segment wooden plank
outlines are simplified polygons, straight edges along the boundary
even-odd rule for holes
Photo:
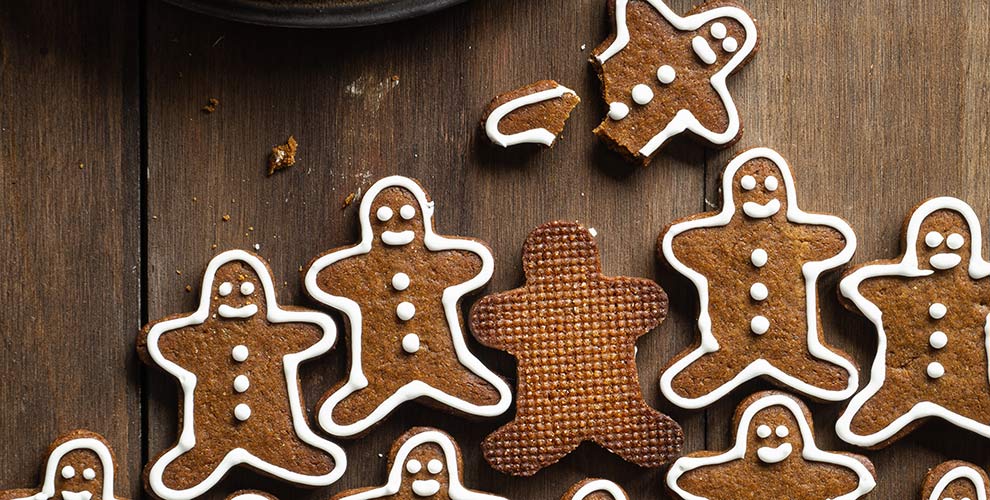
[[[138,5],[127,1],[78,2],[9,0],[0,9],[0,201],[0,266],[4,269],[0,287],[0,372],[5,382],[0,387],[0,407],[4,408],[0,436],[0,486],[35,486],[48,445],[61,433],[82,427],[101,433],[113,444],[119,464],[117,493],[131,497],[138,493],[141,434],[139,376],[133,349],[135,331],[140,322],[140,145],[138,65]]]

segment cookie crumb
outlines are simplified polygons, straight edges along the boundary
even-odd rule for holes
[[[185,287],[185,291],[188,293],[190,293],[192,292],[192,288],[191,285],[186,285]]]
[[[296,161],[296,155],[298,143],[291,134],[286,143],[272,148],[268,164],[268,175],[271,176],[274,172],[294,165]]]
[[[218,98],[209,98],[207,104],[200,109],[205,113],[210,114],[216,111],[218,106],[220,102]]]
[[[225,222],[230,221],[231,217],[229,214],[225,214],[222,216],[222,220]]]
[[[216,244],[212,244],[211,247],[211,249],[215,249],[219,246]]]
[[[85,168],[85,164],[81,162],[78,164],[78,168],[80,169],[84,169]]]
[[[341,209],[345,209],[350,205],[351,205],[356,197],[356,193],[352,192],[346,196],[341,207]]]
[[[257,243],[253,245],[253,247],[256,251],[260,250],[261,245]]]
[[[175,271],[177,275],[182,275],[182,271],[177,269],[176,271]]]

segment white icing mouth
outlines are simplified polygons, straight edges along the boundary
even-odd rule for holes
[[[381,238],[384,243],[388,245],[399,246],[411,243],[415,239],[415,234],[412,230],[400,231],[402,232],[387,231],[383,232]]]
[[[258,312],[258,306],[254,304],[251,304],[240,307],[233,307],[226,304],[223,304],[218,307],[218,314],[223,317],[228,318],[248,318],[254,315]]]
[[[412,490],[417,496],[426,497],[432,496],[439,492],[440,486],[440,482],[430,479],[432,480],[415,480],[412,484]]]
[[[779,463],[789,457],[792,452],[792,445],[789,443],[785,443],[775,447],[762,447],[757,450],[758,458],[763,462],[769,464]]]
[[[945,270],[953,268],[960,264],[961,260],[961,256],[953,253],[941,253],[930,257],[929,261],[932,266],[933,267],[940,270]]]
[[[62,491],[61,494],[63,500],[91,500],[92,496],[92,492],[88,491],[75,492],[69,491]]]
[[[746,215],[752,218],[768,218],[778,213],[780,209],[780,202],[778,199],[774,199],[764,205],[753,202],[745,202],[743,205],[743,210]]]
[[[705,63],[709,65],[714,64],[717,60],[717,56],[706,39],[700,36],[697,36],[692,39],[692,47],[697,56]]]

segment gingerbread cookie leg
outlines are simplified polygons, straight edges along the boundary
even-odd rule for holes
[[[594,438],[593,440],[625,460],[643,467],[657,467],[669,461],[677,455],[679,447],[673,448],[670,443],[682,440],[678,425],[674,420],[643,403],[627,408],[616,407],[611,412],[616,420],[624,422],[626,426]],[[640,445],[632,447],[628,444],[632,441],[637,441]]]
[[[493,468],[507,474],[522,476],[531,476],[543,468],[557,462],[578,447],[582,443],[580,439],[571,439],[556,434],[541,415],[524,416],[517,414],[516,418],[484,439],[481,446],[486,459]],[[528,436],[532,434],[531,429],[545,428],[549,429],[541,438],[541,446],[523,446],[519,444],[521,436]]]

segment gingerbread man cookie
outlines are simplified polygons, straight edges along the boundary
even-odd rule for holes
[[[689,500],[791,499],[812,500],[851,500],[859,498],[873,490],[876,483],[873,465],[866,457],[849,453],[823,451],[816,446],[812,425],[812,417],[806,406],[797,399],[781,392],[767,391],[748,396],[739,406],[732,421],[736,430],[734,447],[723,453],[697,452],[678,459],[671,467],[667,477],[667,485],[676,498]]]
[[[543,80],[498,96],[486,108],[483,123],[484,130],[491,141],[497,145],[505,147],[521,144],[538,144],[551,147],[561,132],[570,113],[580,100],[574,91],[551,80]]]
[[[927,473],[922,488],[921,500],[986,500],[990,494],[990,482],[987,475],[979,466],[963,461],[949,461],[938,465]]]
[[[252,490],[242,490],[229,495],[226,500],[278,500],[276,497],[264,492]]]
[[[76,430],[59,438],[50,446],[40,488],[20,489],[0,491],[0,500],[127,500],[114,494],[114,484],[116,465],[114,456],[108,442],[98,434],[83,430]]]
[[[804,212],[798,206],[793,176],[785,160],[774,150],[759,148],[744,152],[731,161],[722,176],[722,211],[698,214],[676,222],[666,228],[658,240],[660,258],[693,282],[699,295],[698,344],[676,357],[661,376],[661,389],[666,398],[679,407],[695,409],[710,405],[749,379],[764,377],[821,401],[841,401],[851,396],[858,386],[858,372],[848,356],[824,343],[817,296],[817,281],[820,274],[849,262],[856,248],[856,237],[846,222],[834,216]]]
[[[475,417],[492,417],[504,413],[512,401],[508,385],[484,365],[467,349],[459,305],[463,296],[485,285],[493,274],[494,260],[489,248],[479,240],[438,235],[433,228],[434,203],[415,180],[395,175],[376,182],[365,194],[360,207],[361,241],[355,245],[332,250],[313,260],[304,274],[305,288],[313,299],[343,312],[350,332],[350,378],[325,395],[319,406],[319,421],[323,429],[335,436],[355,436],[367,431],[402,403],[420,398],[432,405]]]
[[[608,115],[595,130],[596,135],[612,148],[633,161],[646,165],[664,145],[677,135],[687,133],[713,147],[725,147],[738,140],[742,132],[740,119],[725,80],[746,63],[757,47],[757,28],[750,15],[735,3],[721,0],[704,4],[685,17],[678,16],[661,0],[610,0],[609,7],[616,24],[615,33],[595,51],[593,60],[602,82],[604,97],[609,106]]]
[[[242,465],[296,485],[313,487],[331,484],[342,475],[347,461],[341,448],[315,434],[309,427],[298,375],[298,364],[328,352],[335,344],[336,330],[332,319],[318,312],[278,306],[271,270],[257,254],[234,249],[214,257],[205,272],[199,306],[195,313],[170,316],[145,326],[138,340],[138,350],[145,363],[160,367],[178,380],[182,393],[180,413],[182,429],[176,445],[153,458],[146,468],[145,479],[149,491],[164,500],[182,500],[198,497],[212,488],[230,469]]]
[[[990,264],[983,257],[981,223],[971,207],[957,198],[943,197],[928,200],[915,209],[904,227],[904,252],[899,259],[878,261],[858,266],[839,283],[846,307],[860,312],[874,324],[879,339],[868,385],[854,397],[837,422],[837,433],[845,442],[865,447],[883,447],[910,432],[928,418],[939,417],[955,425],[990,438],[990,370],[988,366],[988,339],[990,335]]]
[[[615,483],[611,481],[603,479],[586,479],[571,487],[564,495],[561,500],[628,500],[628,495],[622,488]]]
[[[389,472],[387,483],[382,487],[362,488],[344,492],[334,496],[332,500],[363,500],[383,498],[399,500],[412,500],[427,497],[438,500],[506,500],[501,497],[468,489],[462,483],[461,473],[463,466],[459,448],[449,435],[436,429],[421,427],[411,429],[397,439],[392,448],[388,466]]]
[[[584,441],[593,441],[630,462],[646,467],[657,467],[678,454],[684,437],[678,424],[644,402],[636,370],[635,341],[659,325],[666,315],[668,303],[665,292],[651,280],[625,277],[607,277],[602,274],[598,246],[590,230],[576,222],[549,222],[531,231],[523,247],[524,287],[484,297],[471,310],[471,328],[480,343],[511,353],[518,361],[518,397],[515,419],[486,438],[482,444],[485,457],[494,469],[508,474],[528,476],[561,459]]]

